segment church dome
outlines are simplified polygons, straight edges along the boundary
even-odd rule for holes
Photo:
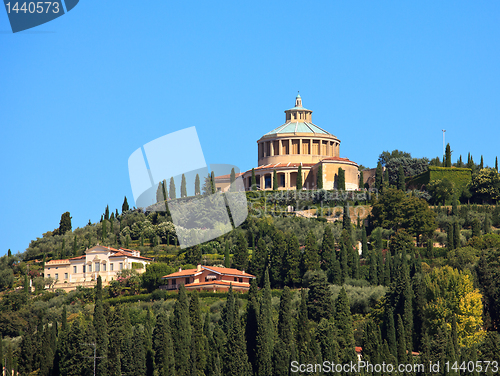
[[[302,106],[302,99],[300,95],[297,95],[294,107],[284,111],[286,115],[285,123],[265,134],[257,141],[258,145],[258,166],[285,162],[298,163],[316,163],[325,158],[330,157],[339,157],[339,150],[340,140],[332,134],[312,122],[312,110],[307,109]]]

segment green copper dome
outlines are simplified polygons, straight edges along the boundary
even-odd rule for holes
[[[333,135],[316,125],[312,123],[308,122],[288,122],[272,130],[264,135],[265,136],[276,134],[293,133],[311,133],[318,134]]]

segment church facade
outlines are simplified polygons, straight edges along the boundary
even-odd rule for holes
[[[278,180],[278,190],[296,189],[299,166],[301,166],[303,189],[317,189],[317,172],[322,170],[323,178],[323,189],[337,189],[339,167],[345,171],[345,189],[350,190],[358,189],[359,177],[358,164],[346,158],[340,158],[340,140],[335,136],[312,122],[312,111],[302,107],[302,98],[297,94],[294,107],[285,111],[285,123],[265,134],[257,141],[258,149],[258,165],[254,170],[258,190],[273,190],[273,173],[276,171]],[[216,177],[216,186],[218,191],[226,191],[229,187],[229,175]],[[242,178],[246,190],[252,190],[252,169],[238,175]]]

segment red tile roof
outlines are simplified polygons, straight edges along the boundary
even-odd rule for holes
[[[69,259],[58,259],[54,260],[51,260],[45,263],[45,265],[58,265],[68,263],[69,265]]]
[[[215,179],[230,179],[230,174],[228,174],[226,175],[216,176]],[[239,177],[245,173],[242,173],[244,172],[235,174],[236,179],[238,177]]]
[[[322,161],[332,161],[347,162],[352,163],[357,165],[357,163],[352,161],[347,158],[333,157],[328,157],[321,160]]]
[[[255,278],[255,276],[236,269],[230,268],[219,267],[209,266],[205,266],[201,265],[201,270],[199,273],[197,269],[191,269],[181,270],[162,277],[164,279],[170,279],[178,277],[183,277],[192,276],[202,272],[201,271],[206,270],[214,272],[218,274],[241,277]]]
[[[249,287],[250,285],[249,283],[245,282],[239,283],[241,282],[231,282],[219,280],[216,280],[212,281],[204,282],[185,284],[186,288],[199,286],[210,285],[219,285],[228,286],[232,285],[236,287]]]

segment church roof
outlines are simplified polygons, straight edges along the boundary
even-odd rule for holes
[[[288,122],[272,130],[264,135],[265,136],[276,134],[293,133],[313,133],[318,134],[333,135],[316,125],[310,122]]]

